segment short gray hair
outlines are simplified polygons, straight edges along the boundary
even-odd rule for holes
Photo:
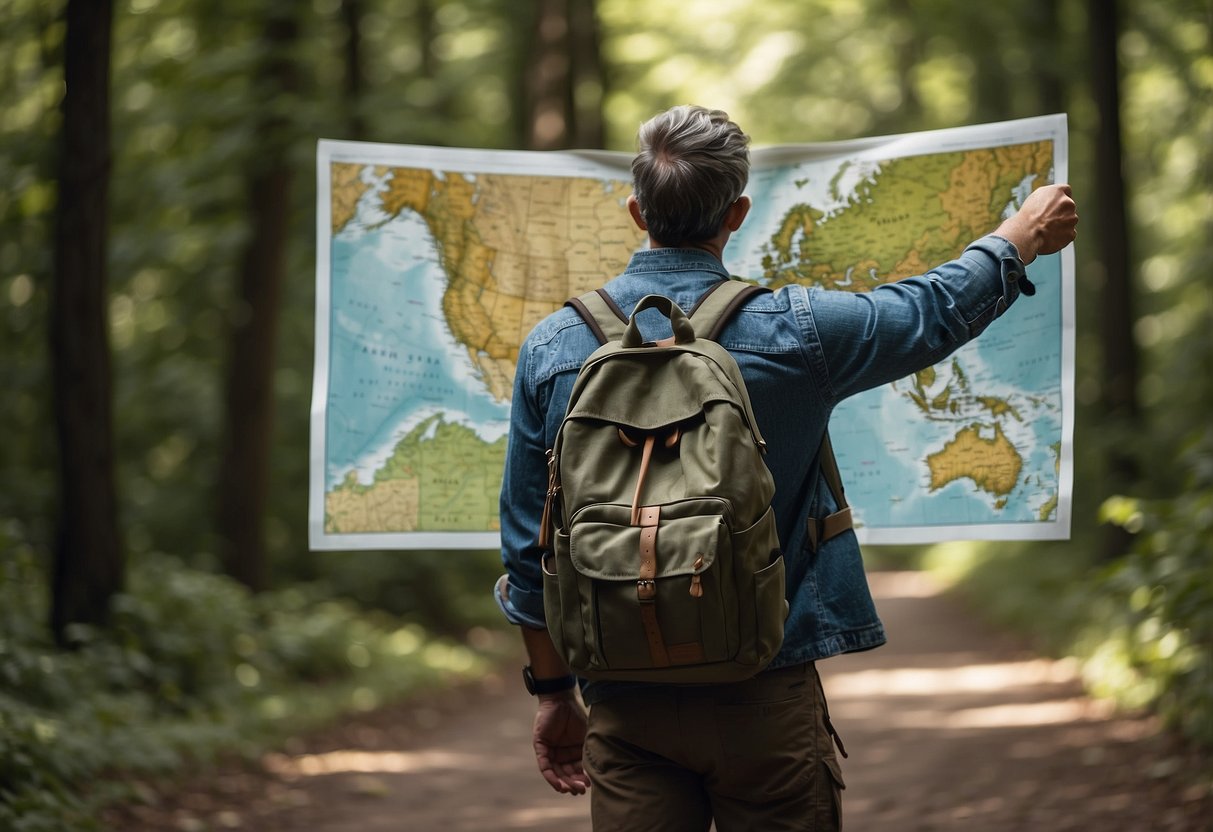
[[[740,197],[746,186],[749,172],[748,136],[722,111],[682,104],[660,114],[641,125],[638,135],[638,153],[632,163],[633,191],[650,236],[661,245],[672,246],[711,239],[720,231],[727,209]]]

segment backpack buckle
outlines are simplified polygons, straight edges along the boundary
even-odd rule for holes
[[[656,586],[654,580],[646,579],[641,579],[637,581],[637,596],[639,601],[643,603],[651,603],[655,601],[656,597]]]

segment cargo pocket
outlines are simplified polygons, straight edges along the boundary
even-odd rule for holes
[[[811,828],[825,832],[836,832],[842,828],[842,804],[841,793],[845,786],[838,760],[832,754],[821,761],[816,789],[816,798],[814,807],[815,825]]]

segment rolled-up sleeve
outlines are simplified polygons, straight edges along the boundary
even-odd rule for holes
[[[977,337],[1022,294],[1036,294],[1013,244],[1000,237],[990,234],[969,245],[959,257],[922,275],[880,286],[869,292],[856,293],[812,289],[803,294],[810,342],[819,343],[828,387],[837,401],[861,391],[888,383],[941,361],[965,343]]]
[[[544,420],[535,400],[530,378],[530,349],[524,342],[515,373],[510,426],[500,500],[502,559],[506,572],[494,585],[494,595],[501,610],[511,623],[541,629],[545,627],[540,560],[543,552],[538,545],[538,536],[546,492],[546,457],[544,443]]]

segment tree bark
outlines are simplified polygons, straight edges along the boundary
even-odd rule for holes
[[[298,40],[298,23],[291,4],[277,3],[268,11],[261,38],[262,58],[256,72],[254,94],[267,104],[258,111],[253,152],[246,175],[251,231],[240,267],[236,305],[231,314],[230,350],[225,391],[225,432],[220,460],[218,526],[224,571],[257,592],[267,586],[268,571],[264,539],[264,513],[266,508],[273,423],[275,350],[286,256],[292,172],[289,161],[291,130],[287,114],[298,85],[298,67],[291,53]]]
[[[1058,0],[1034,0],[1023,9],[1030,52],[1033,58],[1033,71],[1036,81],[1036,94],[1040,114],[1066,113],[1066,90],[1065,79],[1071,77],[1072,62],[1061,35],[1061,24]]]
[[[606,79],[601,54],[601,35],[594,0],[570,0],[570,35],[569,42],[572,66],[571,81],[572,143],[574,147],[596,149],[605,147],[605,128],[602,108],[606,90]]]
[[[601,59],[600,32],[593,0],[537,0],[533,7],[533,20],[528,38],[521,96],[523,144],[530,149],[541,150],[564,149],[572,147],[600,148],[606,143],[602,104],[605,82]]]
[[[50,308],[50,341],[55,426],[59,449],[58,472],[58,511],[52,578],[51,628],[58,642],[66,643],[66,625],[76,622],[100,624],[106,620],[110,598],[124,587],[125,562],[118,528],[112,429],[112,378],[108,337],[107,270],[108,194],[110,171],[110,54],[113,11],[112,0],[69,0],[66,9],[63,116],[54,235],[52,298]]]
[[[363,9],[361,0],[343,0],[341,7],[342,18],[347,34],[344,51],[345,75],[344,93],[347,116],[347,128],[350,139],[363,140],[367,137],[366,120],[362,111],[362,97],[366,86],[362,52],[362,38],[360,29],[363,17]]]
[[[910,0],[889,0],[888,13],[903,32],[892,45],[895,61],[900,99],[900,105],[885,118],[877,120],[877,129],[886,130],[885,124],[897,123],[903,132],[908,125],[918,127],[923,121],[923,108],[913,77],[918,65],[922,59],[920,41],[918,37],[915,12]]]
[[[529,54],[530,58],[525,75],[525,113],[526,147],[536,150],[562,149],[569,147],[574,117],[570,39],[569,0],[537,0]]]
[[[1130,251],[1122,161],[1118,53],[1119,20],[1116,0],[1088,0],[1092,90],[1099,118],[1099,129],[1095,139],[1095,172],[1093,200],[1098,248],[1095,255],[1103,269],[1104,281],[1099,297],[1100,338],[1102,350],[1101,398],[1103,415],[1117,436],[1127,440],[1141,421],[1137,394],[1138,376],[1138,353],[1134,338],[1134,299],[1129,264]],[[1132,454],[1121,449],[1125,442],[1116,441],[1109,450],[1107,487],[1109,495],[1125,490],[1137,480],[1140,471]],[[1128,544],[1127,535],[1117,527],[1105,536],[1103,558],[1110,559],[1122,554]]]
[[[977,122],[987,122],[1005,119],[1012,115],[1015,102],[1001,46],[1004,35],[998,31],[997,8],[987,4],[973,3],[965,4],[963,20],[967,19],[969,31],[968,48],[975,67],[972,86],[974,98],[974,116]]]

